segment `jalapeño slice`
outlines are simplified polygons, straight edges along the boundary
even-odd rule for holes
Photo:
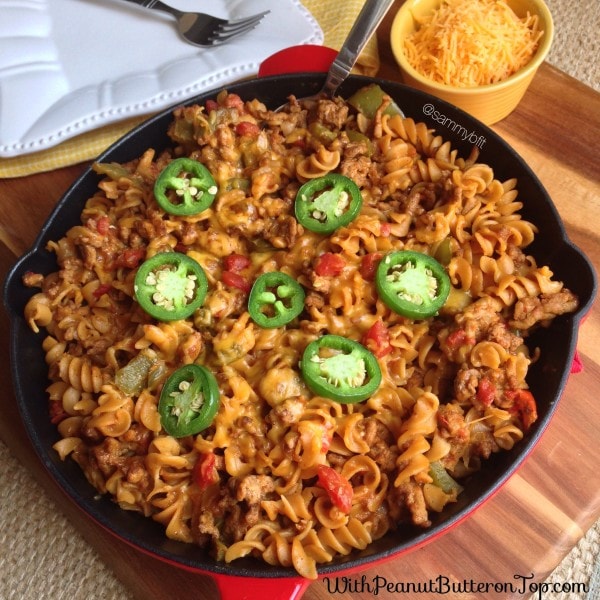
[[[407,250],[393,252],[384,257],[380,262],[377,268],[375,278],[376,285],[380,298],[393,311],[403,316],[413,319],[423,319],[435,315],[444,304],[449,294],[451,284],[448,276],[443,266],[431,256],[413,251]]]
[[[340,227],[347,225],[358,216],[362,206],[362,196],[359,188],[354,181],[343,175],[334,173],[329,174],[311,180],[302,185],[298,191],[295,202],[295,212],[298,222],[306,228],[313,232],[327,234],[331,233]]]
[[[248,311],[253,321],[262,328],[273,328],[280,327],[290,322],[300,314],[304,307],[305,292],[301,285],[290,276],[282,272],[276,271],[261,274],[254,283],[248,299]]]
[[[168,378],[163,387],[160,397],[158,407],[162,426],[169,435],[177,438],[197,434],[209,427],[218,411],[220,395],[218,384],[212,372],[202,365],[194,364],[189,364],[178,369]]]
[[[195,310],[201,306],[206,296],[208,288],[208,281],[203,269],[196,261],[184,254],[176,252],[163,252],[155,255],[143,263],[139,268],[136,274],[134,284],[134,293],[137,300],[144,311],[152,317],[161,321],[172,321],[186,318],[193,314]]]
[[[374,355],[358,342],[336,335],[326,335],[308,344],[303,354],[300,366],[303,377],[309,388],[317,395],[331,399],[341,403],[354,403],[362,401],[371,396],[378,388],[381,382],[382,376],[378,362]]]
[[[176,159],[169,163],[159,175],[155,183],[154,194],[157,202],[167,213],[179,216],[188,216],[197,214],[208,208],[213,202],[218,190],[215,180],[207,168],[202,164],[192,159],[183,157]]]

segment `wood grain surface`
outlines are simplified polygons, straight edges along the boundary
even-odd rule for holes
[[[424,547],[342,581],[317,581],[303,591],[305,600],[395,598],[471,600],[477,598],[512,600],[531,597],[531,584],[542,582],[600,515],[600,492],[597,451],[600,416],[600,313],[594,307],[581,328],[578,348],[585,369],[570,379],[552,423],[525,464],[498,493],[461,524]],[[598,159],[600,132],[600,94],[547,65],[543,65],[516,111],[493,128],[528,161],[552,197],[564,221],[570,239],[589,256],[597,271],[600,261],[600,163]],[[9,385],[0,398],[0,437],[31,472],[136,598],[147,600],[177,599],[212,600],[218,596],[215,582],[204,576],[178,570],[127,546],[88,520],[77,508],[65,501],[62,493],[44,472],[26,438]],[[2,281],[15,258],[28,249],[58,199],[86,165],[78,165],[51,172],[17,179],[0,180],[0,270]],[[382,65],[380,76],[393,80],[399,79],[387,40],[393,9],[378,31]],[[0,372],[5,383],[10,380],[8,352],[8,324],[4,312],[0,316],[1,351]],[[516,592],[494,591],[505,584],[512,584]],[[390,584],[388,590],[373,588],[375,582]],[[450,587],[425,591],[429,583]]]

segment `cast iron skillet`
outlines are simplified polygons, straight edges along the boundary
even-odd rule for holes
[[[523,216],[538,226],[539,234],[528,251],[541,263],[550,265],[553,273],[581,298],[578,313],[557,318],[549,329],[539,331],[529,343],[543,348],[542,358],[530,371],[529,383],[538,402],[539,418],[526,438],[510,452],[501,453],[488,462],[482,472],[474,476],[457,502],[433,517],[433,526],[426,530],[405,527],[378,540],[362,552],[357,552],[318,568],[321,576],[332,576],[366,568],[430,541],[470,514],[494,493],[515,471],[534,447],[552,417],[567,380],[574,355],[580,321],[591,305],[596,292],[596,277],[592,267],[582,252],[568,240],[560,218],[550,198],[535,175],[519,156],[491,130],[465,113],[442,101],[394,82],[378,81],[409,117],[428,123],[466,157],[474,143],[481,148],[480,160],[492,166],[498,179],[518,178],[519,199],[524,203]],[[248,558],[227,565],[213,560],[206,552],[194,546],[166,539],[162,526],[135,513],[122,510],[108,498],[97,499],[97,495],[73,460],[61,462],[51,446],[59,438],[46,412],[47,371],[41,346],[42,334],[34,335],[23,319],[23,308],[34,291],[22,286],[22,275],[28,271],[47,273],[56,270],[55,258],[45,250],[46,241],[62,237],[66,230],[77,223],[85,201],[94,193],[99,177],[89,168],[72,186],[59,202],[40,233],[32,249],[20,259],[10,272],[5,283],[4,300],[11,319],[11,365],[16,397],[22,418],[37,454],[54,480],[90,518],[132,546],[182,568],[214,576],[223,598],[240,598],[240,589],[247,589],[251,579],[252,595],[263,592],[274,598],[299,598],[307,584],[292,569],[271,567]],[[285,102],[290,93],[300,97],[314,94],[321,88],[324,76],[315,72],[262,78],[228,86],[229,91],[237,93],[244,99],[258,98],[273,108]],[[139,156],[150,146],[160,150],[170,143],[165,133],[172,118],[170,108],[152,118],[116,143],[97,159],[104,162],[124,162]],[[338,91],[344,97],[373,80],[353,75]],[[185,104],[202,103],[216,95],[216,90],[190,99]]]

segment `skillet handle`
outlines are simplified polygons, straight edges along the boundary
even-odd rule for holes
[[[214,575],[215,581],[219,590],[221,600],[255,600],[260,597],[269,600],[299,600],[312,581],[300,577],[282,578],[260,578]]]

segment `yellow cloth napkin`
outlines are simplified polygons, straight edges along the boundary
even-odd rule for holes
[[[366,0],[301,0],[303,5],[307,8],[320,25],[324,35],[323,45],[339,50],[346,38],[365,1]],[[379,57],[376,36],[372,36],[359,57],[353,71],[359,74],[370,76],[375,76],[379,69]]]
[[[114,123],[69,139],[54,147],[34,153],[8,158],[0,158],[0,178],[18,177],[51,170],[93,159],[135,126],[147,119],[150,115],[149,114]],[[348,33],[365,0],[347,0],[343,3],[339,0],[301,0],[303,5],[311,12],[323,31],[324,45],[336,49],[340,48]],[[379,65],[377,41],[374,35],[359,57],[354,71],[361,74],[373,76],[377,73]]]

